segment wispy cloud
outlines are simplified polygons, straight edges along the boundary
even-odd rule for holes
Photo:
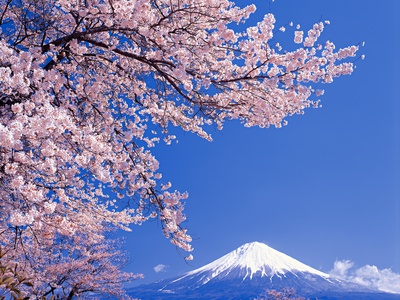
[[[334,262],[334,268],[330,272],[331,276],[353,282],[368,287],[378,290],[391,293],[400,293],[400,274],[394,272],[390,269],[385,269],[379,270],[376,266],[372,265],[367,265],[360,268],[354,268],[354,263],[349,260],[342,260]]]
[[[166,270],[166,268],[168,268],[168,266],[163,264],[160,264],[158,265],[153,268],[156,273],[163,272],[167,271]]]

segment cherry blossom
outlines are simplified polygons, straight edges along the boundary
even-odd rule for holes
[[[171,127],[177,127],[211,141],[212,137],[206,130],[212,126],[222,129],[227,120],[238,119],[246,126],[279,127],[287,124],[286,118],[294,114],[303,114],[307,107],[318,106],[323,90],[315,86],[334,81],[335,77],[351,74],[358,46],[351,46],[336,50],[332,41],[319,42],[325,23],[317,23],[303,36],[303,31],[294,30],[296,50],[286,50],[273,39],[275,33],[286,28],[275,29],[275,16],[267,14],[258,24],[240,32],[234,30],[236,24],[245,22],[256,9],[254,5],[241,8],[226,0],[141,0],[133,1],[73,0],[27,1],[5,0],[0,2],[0,148],[1,246],[8,253],[2,258],[20,266],[20,271],[34,276],[32,291],[37,297],[46,296],[62,291],[68,291],[67,298],[87,292],[112,293],[112,287],[135,277],[120,271],[117,259],[120,253],[106,236],[118,228],[128,231],[133,227],[156,217],[160,220],[164,234],[173,244],[187,252],[192,251],[191,238],[184,226],[184,202],[189,194],[172,189],[171,183],[163,179],[152,150],[161,140],[170,145],[177,137],[169,132]]]

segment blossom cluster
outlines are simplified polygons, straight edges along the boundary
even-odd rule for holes
[[[68,281],[59,282],[63,273],[74,274],[71,270],[85,270],[86,285],[90,280],[88,248],[101,264],[110,261],[101,248],[107,233],[114,228],[129,230],[131,226],[158,217],[164,233],[172,243],[186,251],[192,251],[191,238],[184,227],[184,204],[187,194],[171,189],[171,183],[162,181],[158,162],[151,151],[161,139],[168,144],[177,138],[168,131],[174,125],[206,139],[213,140],[206,128],[212,125],[222,128],[226,120],[239,119],[245,126],[278,127],[287,124],[286,117],[295,114],[302,114],[305,108],[317,105],[323,90],[315,89],[315,84],[332,82],[333,78],[353,72],[353,63],[347,59],[356,56],[358,45],[336,50],[333,42],[317,43],[324,28],[324,23],[316,23],[306,36],[297,28],[294,41],[299,48],[289,52],[273,42],[276,18],[269,13],[255,26],[250,27],[244,32],[235,32],[230,24],[244,22],[256,10],[253,4],[241,9],[226,0],[149,0],[127,1],[78,0],[22,1],[12,0],[0,3],[1,26],[0,39],[0,148],[1,246],[9,250],[9,260],[25,263],[27,273],[36,274],[35,289],[39,293],[53,292]],[[54,257],[63,257],[59,269],[54,266]],[[104,269],[124,276],[114,270],[112,263]],[[104,280],[112,281],[104,272]]]

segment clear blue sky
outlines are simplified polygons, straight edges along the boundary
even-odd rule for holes
[[[208,263],[247,242],[260,241],[317,269],[328,273],[336,259],[350,259],[359,267],[368,264],[400,273],[400,121],[400,75],[400,53],[399,34],[400,0],[375,1],[367,0],[277,0],[273,2],[266,0],[253,0],[258,9],[248,24],[254,24],[270,11],[276,15],[276,29],[292,21],[306,31],[316,22],[328,19],[331,23],[324,32],[320,41],[331,40],[339,47],[365,42],[359,53],[366,55],[366,59],[357,61],[357,68],[352,75],[337,79],[333,84],[324,86],[323,107],[319,109],[308,109],[304,115],[287,118],[289,125],[281,129],[244,128],[236,122],[226,123],[224,131],[210,130],[215,140],[211,143],[187,133],[178,134],[179,143],[168,146],[160,145],[155,153],[160,162],[164,178],[171,181],[176,189],[189,192],[186,208],[187,226],[193,238],[195,260],[188,265],[173,245],[162,236],[159,222],[152,222],[133,228],[133,233],[128,233],[126,246],[132,259],[127,270],[143,273],[146,277],[141,283],[172,277]],[[292,38],[291,32],[282,33],[277,30],[276,41]],[[160,264],[168,266],[164,272],[156,273],[152,268]],[[241,0],[235,2],[242,6],[252,2]]]

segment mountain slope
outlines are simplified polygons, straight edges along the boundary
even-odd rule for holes
[[[182,277],[176,280],[180,280],[186,277],[197,276],[201,274],[207,275],[202,283],[204,284],[208,281],[214,278],[226,278],[231,272],[244,274],[243,281],[247,278],[251,279],[256,275],[262,277],[270,277],[275,275],[279,277],[288,273],[307,273],[327,278],[329,277],[329,275],[312,268],[262,243],[256,242],[245,244],[244,245],[222,257],[196,270],[187,273]]]
[[[306,265],[262,243],[255,242],[246,244],[207,265],[187,273],[179,277],[165,280],[131,289],[129,294],[144,299],[253,299],[267,290],[273,289],[278,290],[289,287],[295,289],[299,295],[315,299],[365,299],[400,299],[400,295],[394,295],[376,292],[356,284],[332,278],[327,274]]]

